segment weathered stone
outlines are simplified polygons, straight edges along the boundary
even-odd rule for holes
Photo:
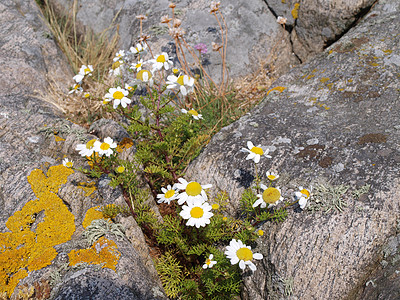
[[[260,0],[249,0],[245,1],[221,1],[220,9],[224,16],[228,29],[227,66],[232,77],[248,75],[260,68],[260,61],[265,61],[266,65],[274,66],[270,70],[282,74],[298,63],[298,59],[293,54],[287,32],[276,22],[276,18],[269,10],[266,4]],[[168,29],[166,25],[159,22],[162,15],[170,14],[169,1],[138,1],[116,0],[107,2],[96,0],[80,1],[76,18],[80,24],[98,33],[108,28],[118,14],[115,23],[119,25],[120,40],[122,49],[129,49],[135,42],[140,32],[139,27],[139,22],[135,17],[140,14],[145,14],[148,18],[143,25],[143,32],[151,35],[150,44],[154,47],[153,52],[167,51],[177,61],[174,47],[170,44],[173,40],[168,34]],[[203,63],[207,70],[217,82],[221,80],[221,59],[219,53],[212,51],[211,42],[222,43],[222,38],[218,23],[213,15],[209,13],[211,1],[205,0],[196,1],[184,0],[176,2],[176,17],[182,20],[182,27],[187,32],[185,38],[191,47],[199,43],[205,43],[209,52],[203,56]],[[52,0],[57,6],[66,9],[72,7],[73,0],[64,1]]]
[[[292,0],[264,0],[273,14],[276,16],[281,16],[287,18],[286,27],[291,34],[291,39],[293,46],[293,51],[302,62],[304,62],[330,45],[341,37],[345,33],[363,16],[368,12],[373,4],[377,2],[376,0],[359,0],[355,1],[331,0],[308,0],[304,1]]]
[[[121,191],[102,186],[98,188],[97,182],[60,165],[63,157],[67,155],[75,161],[75,166],[88,166],[75,150],[76,144],[85,142],[95,137],[86,134],[86,130],[63,119],[60,112],[56,108],[40,99],[38,92],[45,93],[50,77],[71,82],[72,75],[64,57],[49,34],[49,30],[41,19],[41,14],[34,1],[5,1],[0,3],[0,65],[3,70],[0,75],[0,181],[0,298],[6,290],[11,299],[20,299],[19,291],[26,294],[33,288],[35,299],[53,298],[58,299],[166,299],[142,236],[139,251],[124,234],[120,225],[105,222],[105,228],[96,227],[96,235],[104,231],[108,241],[98,240],[92,245],[84,234],[83,222],[88,215],[88,210],[93,207],[117,202],[122,205],[124,201]],[[134,221],[130,219],[123,222],[131,231],[129,237],[140,237],[140,230]],[[74,252],[90,258],[82,259],[83,264],[70,262]],[[107,227],[119,229],[119,236],[108,232]],[[106,269],[101,267],[103,263],[108,264]],[[105,254],[101,251],[111,251]]]
[[[257,271],[251,276],[246,277],[242,297],[248,299],[359,299],[367,281],[381,259],[380,250],[389,238],[395,234],[400,212],[400,189],[398,156],[400,140],[398,126],[400,122],[399,90],[400,82],[400,36],[392,34],[400,29],[400,3],[381,0],[360,23],[324,52],[306,64],[294,69],[276,81],[263,102],[256,108],[238,121],[223,129],[214,137],[201,154],[190,166],[187,173],[187,180],[195,180],[203,184],[213,184],[213,191],[219,189],[226,190],[230,197],[230,214],[240,213],[239,199],[243,191],[254,182],[254,163],[245,160],[246,154],[240,151],[248,141],[270,147],[272,159],[261,158],[258,168],[263,181],[267,170],[274,169],[281,175],[277,182],[286,200],[293,201],[293,193],[299,186],[310,187],[314,184],[314,197],[308,202],[308,209],[299,214],[299,209],[290,209],[288,217],[282,224],[266,223],[261,226],[265,233],[256,250],[264,254],[264,261],[257,265]],[[385,286],[394,288],[389,299],[396,299],[398,292],[396,285],[390,283],[393,276],[385,279]],[[316,198],[316,192],[323,187],[329,192],[323,198]],[[330,193],[339,195],[334,202]]]

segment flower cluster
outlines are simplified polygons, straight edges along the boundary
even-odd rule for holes
[[[109,157],[114,154],[114,150],[117,146],[117,142],[116,144],[110,137],[106,137],[103,142],[100,141],[96,139],[91,140],[85,144],[78,144],[75,149],[78,151],[81,156],[86,157],[91,157],[92,155],[97,153],[100,157],[104,156]]]
[[[177,183],[172,186],[168,184],[167,188],[162,188],[163,193],[157,195],[158,203],[165,203],[170,204],[172,200],[177,200],[179,205],[183,205],[180,214],[182,218],[188,220],[186,224],[188,226],[204,227],[210,223],[210,219],[213,215],[212,211],[212,206],[207,202],[208,198],[205,189],[209,188],[213,185],[208,184],[206,185],[202,185],[194,181],[189,182],[182,178],[179,178]]]
[[[161,189],[163,193],[157,195],[158,203],[165,203],[170,204],[172,200],[177,200],[178,205],[183,205],[179,215],[184,219],[189,221],[185,222],[187,226],[194,226],[197,228],[204,227],[208,224],[210,224],[210,219],[214,214],[210,211],[213,209],[218,209],[220,205],[216,204],[210,205],[208,202],[208,198],[205,189],[210,188],[212,184],[202,185],[195,181],[189,182],[183,178],[179,178],[177,183],[172,186],[170,185]],[[239,266],[243,271],[247,265],[252,271],[256,271],[256,267],[252,261],[254,259],[261,259],[264,257],[259,253],[253,253],[250,246],[245,245],[242,241],[238,240],[232,239],[229,246],[227,246],[225,253],[226,256],[230,261],[232,265],[239,263]],[[211,268],[218,262],[213,260],[214,256],[211,253],[203,266],[204,269]]]
[[[92,65],[82,65],[80,69],[78,74],[73,77],[73,80],[76,82],[72,88],[69,92],[69,94],[71,94],[79,91],[79,92],[83,91],[82,84],[83,80],[85,77],[86,76],[92,76],[93,69]]]
[[[280,203],[283,199],[282,193],[280,187],[276,187],[272,186],[273,182],[277,180],[280,176],[276,173],[271,171],[267,171],[266,176],[269,182],[268,186],[261,183],[257,189],[262,190],[262,193],[257,193],[257,200],[253,203],[252,207],[269,208],[275,206]],[[246,160],[253,160],[255,164],[260,162],[261,157],[272,158],[268,155],[269,151],[266,147],[260,145],[256,146],[249,140],[247,143],[247,148],[242,148],[241,151],[242,152],[248,153]],[[304,209],[311,194],[311,192],[303,187],[299,187],[299,191],[295,192],[294,199],[299,205],[301,209]],[[256,176],[258,180],[257,168],[256,169]]]

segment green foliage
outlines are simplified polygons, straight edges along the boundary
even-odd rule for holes
[[[114,218],[119,214],[123,214],[121,215],[126,216],[130,214],[129,208],[126,206],[122,206],[113,204],[109,204],[109,205],[102,206],[100,209],[105,219],[109,218],[113,219]]]
[[[181,283],[184,279],[183,268],[174,256],[171,253],[167,252],[155,261],[155,266],[166,293],[168,297],[174,298],[178,296],[181,290]]]

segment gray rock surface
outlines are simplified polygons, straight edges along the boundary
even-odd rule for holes
[[[292,67],[319,53],[351,28],[357,20],[367,12],[376,0],[359,0],[355,1],[331,0],[307,0],[303,1],[293,0],[254,0],[242,1],[222,0],[220,8],[225,18],[228,28],[227,64],[230,71],[230,75],[235,78],[250,74],[259,69],[261,60],[273,75],[282,75]],[[169,42],[171,42],[166,25],[160,23],[160,17],[170,12],[168,8],[169,0],[149,1],[115,0],[106,2],[98,0],[82,0],[78,2],[76,19],[82,27],[92,29],[95,33],[100,33],[109,27],[115,18],[115,23],[118,27],[121,38],[121,49],[128,49],[135,41],[139,34],[139,21],[134,17],[140,14],[145,14],[149,18],[144,24],[144,32],[152,36],[151,43],[156,47],[156,52],[168,50],[174,56],[173,48]],[[203,57],[207,69],[217,81],[221,79],[220,58],[218,53],[211,51],[211,42],[221,43],[221,36],[218,24],[213,16],[209,12],[210,1],[206,0],[197,1],[189,0],[175,1],[177,17],[183,21],[182,26],[187,33],[185,39],[193,46],[198,43],[205,43],[210,51]],[[71,10],[73,0],[64,1],[56,0],[51,0],[60,10],[65,9]],[[288,19],[286,30],[276,23],[276,16],[282,16]]]
[[[254,163],[245,160],[246,154],[240,151],[248,141],[270,147],[272,159],[262,158],[258,166],[264,181],[266,170],[273,169],[280,174],[278,183],[286,200],[293,201],[293,193],[301,185],[305,187],[314,186],[313,196],[304,211],[300,213],[298,208],[289,210],[288,218],[281,224],[267,223],[261,226],[265,233],[257,249],[264,254],[264,259],[253,276],[246,276],[242,299],[362,299],[362,293],[380,261],[384,245],[395,235],[400,213],[400,155],[399,151],[400,139],[400,76],[400,42],[398,33],[400,28],[400,2],[381,0],[360,23],[324,52],[308,63],[296,68],[276,81],[273,86],[279,89],[272,90],[259,106],[238,121],[220,131],[188,169],[187,178],[205,184],[213,184],[213,189],[227,190],[231,199],[231,214],[239,213],[239,198],[245,188],[250,186],[254,178]],[[393,277],[380,277],[391,292],[389,299],[397,299],[399,291],[392,279],[399,275],[392,270]],[[285,87],[280,93],[279,87]]]
[[[65,185],[60,180],[67,168],[57,166],[65,155],[74,160],[77,165],[83,165],[75,150],[75,145],[94,137],[86,134],[86,130],[63,119],[60,112],[56,108],[40,99],[38,94],[46,92],[49,77],[61,80],[61,84],[71,83],[72,75],[64,57],[50,35],[35,1],[13,1],[5,0],[0,3],[0,90],[0,298],[5,298],[4,291],[10,286],[11,299],[20,299],[18,293],[34,288],[34,299],[46,299],[51,296],[56,299],[166,299],[146,246],[143,235],[132,218],[121,219],[129,234],[120,236],[105,231],[107,238],[115,242],[120,256],[115,262],[115,269],[103,268],[98,264],[87,264],[69,265],[69,256],[71,252],[90,248],[89,240],[83,236],[84,230],[82,223],[89,208],[105,204],[124,202],[121,192],[107,187],[96,188],[97,183],[77,172],[70,174]],[[20,235],[21,230],[29,236],[34,236],[33,242]],[[53,252],[56,256],[47,263],[43,263]],[[93,253],[94,257],[104,249],[96,249]],[[27,216],[16,217],[23,210]],[[65,219],[65,226],[56,223]],[[64,242],[53,242],[63,238]],[[32,257],[39,257],[36,263]],[[50,170],[57,170],[52,173],[46,173]]]
[[[228,28],[227,66],[232,77],[245,76],[259,69],[261,60],[270,59],[266,64],[273,64],[275,70],[281,74],[286,71],[293,65],[298,63],[297,58],[292,54],[291,45],[288,39],[289,35],[280,25],[276,23],[276,19],[262,0],[249,0],[247,1],[221,1],[220,8],[225,18]],[[128,49],[136,40],[139,34],[139,21],[134,17],[140,14],[145,14],[149,18],[144,23],[143,30],[152,36],[151,43],[156,49],[155,53],[167,50],[174,57],[170,42],[174,41],[169,37],[167,26],[159,22],[162,15],[170,14],[169,1],[165,0],[159,1],[146,1],[116,0],[112,1],[87,0],[79,2],[77,19],[81,24],[99,33],[108,28],[117,14],[116,22],[119,26],[121,49]],[[207,44],[208,52],[204,57],[206,68],[215,80],[219,80],[221,76],[221,62],[219,53],[212,51],[211,42],[221,43],[221,36],[218,24],[214,16],[209,13],[210,7],[210,1],[206,0],[195,1],[191,0],[175,1],[176,5],[177,17],[182,20],[182,28],[187,32],[185,38],[191,46],[201,43]],[[52,0],[59,7],[68,8],[72,7],[73,0],[64,1]]]
[[[373,4],[377,2],[376,0],[358,0],[354,1],[334,0],[308,0],[304,1],[292,0],[264,0],[272,12],[277,16],[282,16],[288,18],[287,27],[290,32],[290,39],[293,46],[293,51],[302,62],[304,62],[316,54],[321,52],[328,46],[340,38],[345,33],[363,16],[368,12]]]

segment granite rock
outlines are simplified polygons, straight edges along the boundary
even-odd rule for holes
[[[294,206],[283,223],[266,223],[260,227],[265,233],[256,249],[265,255],[254,275],[244,277],[243,299],[365,299],[360,296],[383,258],[380,254],[386,242],[395,235],[400,213],[400,184],[399,177],[400,159],[399,146],[400,142],[399,127],[400,44],[399,35],[394,35],[400,28],[400,3],[382,0],[353,28],[338,41],[306,64],[296,68],[277,80],[260,105],[236,122],[221,130],[211,141],[196,160],[188,168],[187,179],[213,185],[213,191],[226,190],[230,197],[230,215],[240,215],[239,199],[244,190],[252,184],[254,179],[254,163],[245,160],[246,154],[241,151],[248,141],[269,147],[271,159],[263,157],[258,165],[262,181],[266,180],[265,172],[271,169],[277,171],[280,176],[278,183],[286,200],[292,202],[294,192],[301,186],[310,188],[314,186],[314,195],[303,212]],[[391,299],[396,299],[399,290],[391,280],[396,273],[391,277],[380,277],[391,292]]]

